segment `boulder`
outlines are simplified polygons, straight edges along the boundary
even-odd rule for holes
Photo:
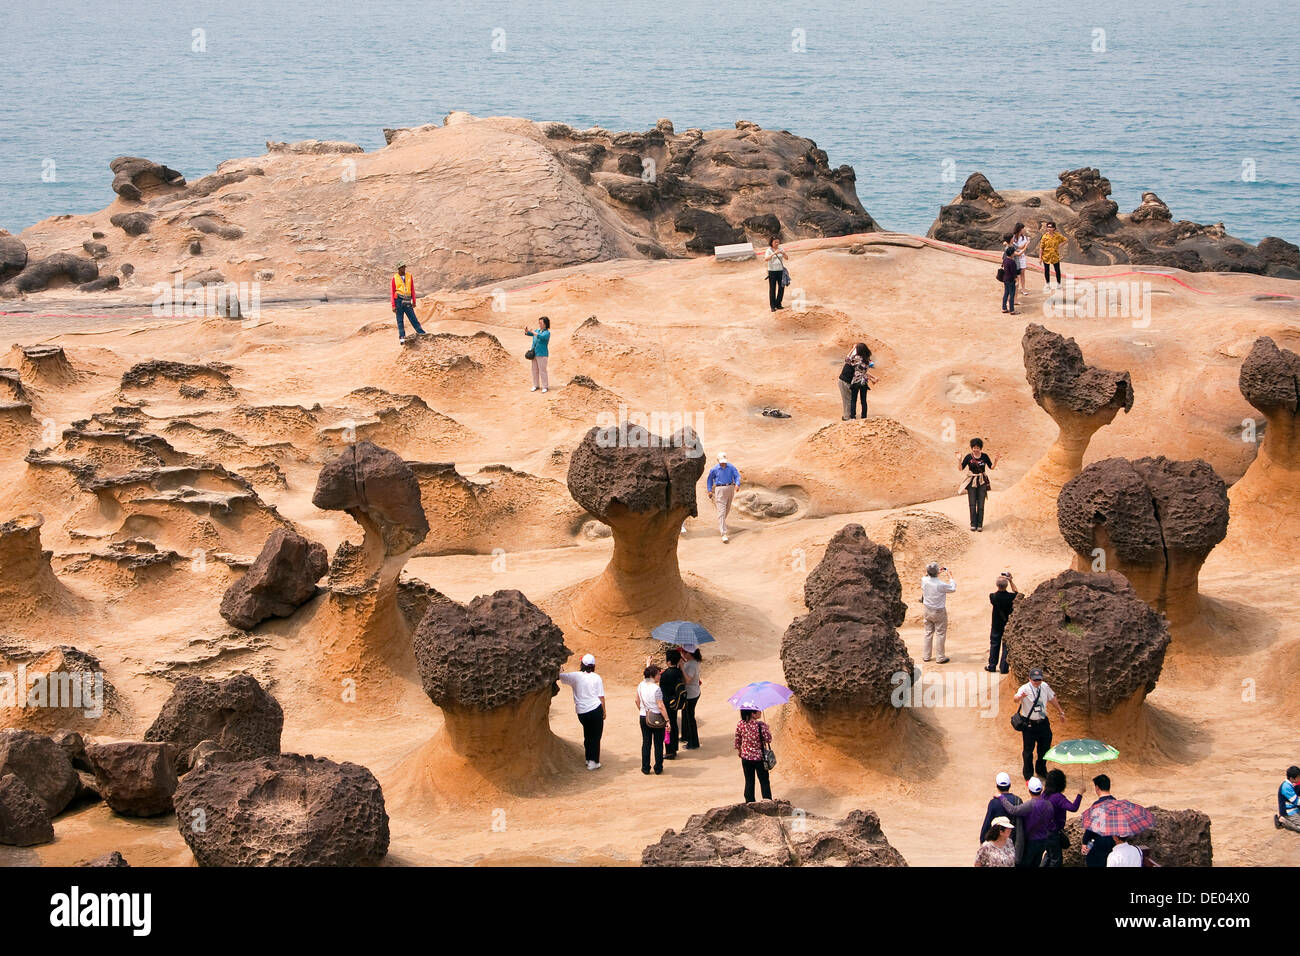
[[[140,157],[121,156],[112,160],[109,165],[111,171],[115,174],[112,184],[113,191],[126,200],[137,201],[165,192],[179,189],[185,186],[184,176],[176,170]]]
[[[114,214],[110,218],[110,224],[123,230],[127,235],[134,236],[144,235],[149,232],[155,217],[154,215],[140,211]]]
[[[906,861],[884,836],[876,812],[854,810],[839,822],[802,812],[783,800],[765,800],[714,808],[702,814],[693,815],[681,831],[667,830],[658,842],[643,849],[641,864],[648,867],[687,867],[906,866]]]
[[[1145,856],[1159,867],[1211,867],[1213,863],[1210,816],[1198,810],[1168,810],[1155,806],[1149,806],[1156,822],[1151,829],[1132,838],[1130,842],[1142,849]],[[1069,843],[1062,862],[1067,866],[1084,866],[1081,850],[1084,828],[1079,818],[1071,816],[1065,828]]]
[[[279,754],[284,717],[280,704],[251,675],[239,674],[220,681],[192,676],[180,678],[158,716],[145,734],[145,741],[170,743],[175,749],[177,769],[183,774],[191,768],[191,752],[201,743],[207,741],[231,752],[240,759]]]
[[[220,615],[234,627],[248,630],[270,617],[289,617],[316,593],[316,583],[328,570],[328,554],[323,546],[287,528],[277,528],[268,537],[258,557],[248,572],[225,591],[220,607]]]
[[[54,838],[54,831],[50,815],[44,802],[34,794],[18,776],[12,773],[2,773],[0,777],[0,844],[23,847],[52,842]]]
[[[88,861],[76,865],[83,867],[110,868],[129,868],[130,865],[119,851],[112,851]]]
[[[759,519],[770,519],[786,517],[798,511],[798,502],[790,496],[757,490],[744,490],[735,495],[734,505],[740,513]]]
[[[186,775],[174,797],[179,829],[200,866],[355,866],[376,864],[384,858],[389,847],[389,821],[380,784],[363,766],[308,755],[284,754],[216,765]]]
[[[73,798],[78,788],[77,774],[64,750],[49,737],[26,730],[0,730],[0,775],[12,774],[19,778],[44,806],[48,815],[52,818],[62,811]]]
[[[26,267],[28,260],[28,254],[25,244],[16,237],[8,235],[0,236],[0,283],[21,272]]]
[[[170,743],[125,741],[105,744],[91,744],[86,747],[87,756],[94,769],[96,785],[103,798],[112,810],[125,816],[146,817],[171,813],[173,809],[172,798],[178,782],[175,764],[175,749]]]
[[[99,273],[97,265],[94,260],[66,253],[57,253],[28,264],[25,269],[9,282],[9,286],[16,293],[29,293],[43,290],[56,280],[65,279],[73,285],[81,285],[96,279]]]

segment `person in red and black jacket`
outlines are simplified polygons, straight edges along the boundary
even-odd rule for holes
[[[404,317],[408,317],[416,334],[425,334],[415,313],[416,293],[413,275],[408,274],[405,263],[399,263],[390,285],[390,300],[392,309],[396,317],[399,333],[399,344],[404,344],[406,339]]]

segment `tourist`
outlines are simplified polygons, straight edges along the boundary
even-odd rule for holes
[[[399,333],[399,344],[405,344],[406,338],[404,317],[409,319],[416,335],[425,334],[415,313],[416,295],[413,275],[409,274],[405,262],[400,262],[397,266],[390,285],[390,300],[392,309],[395,315]]]
[[[867,392],[871,384],[876,383],[877,379],[869,370],[873,365],[870,350],[863,342],[854,347],[857,360],[854,364],[854,372],[850,385],[850,418],[853,418],[859,398],[861,405],[861,420],[867,420]]]
[[[1015,252],[1015,257],[1020,295],[1026,294],[1027,249],[1031,241],[1023,222],[1016,222],[1011,235],[1011,244]]]
[[[984,452],[984,441],[977,437],[970,440],[968,453],[959,459],[959,469],[964,476],[959,487],[959,493],[963,491],[967,494],[971,531],[982,532],[985,504],[991,483],[986,471],[995,468],[1000,456],[991,458]]]
[[[1278,788],[1278,812],[1275,816],[1275,827],[1284,828],[1300,833],[1300,796],[1296,790],[1300,785],[1300,767],[1293,765],[1286,770],[1286,778]]]
[[[549,353],[548,349],[551,324],[549,317],[541,316],[537,330],[524,327],[525,334],[532,338],[532,345],[525,356],[531,361],[533,385],[530,391],[536,392],[539,388],[544,393],[549,391],[547,368]]]
[[[1003,283],[1004,289],[1002,303],[1002,313],[1016,315],[1015,307],[1016,277],[1018,270],[1014,247],[1011,243],[1012,234],[1005,234],[1003,238],[1004,244],[1001,266],[998,273]]]
[[[665,759],[675,759],[679,746],[679,715],[685,703],[685,684],[684,675],[680,666],[682,654],[678,648],[669,648],[666,652],[667,667],[660,674],[659,686],[667,708],[668,722],[664,753]]]
[[[1005,772],[999,772],[995,778],[996,793],[989,801],[984,819],[980,829],[980,839],[983,841],[992,821],[995,817],[1004,813],[1002,798],[1006,797],[1014,807],[1022,802],[1018,796],[1010,793],[1012,782],[1009,774]],[[1015,828],[1019,831],[1020,827],[1018,821]]]
[[[718,518],[718,525],[723,543],[729,542],[727,520],[734,495],[740,481],[740,475],[734,465],[730,464],[724,452],[717,455],[717,464],[709,471],[706,482],[706,489],[713,501]]]
[[[1012,823],[1004,814],[991,819],[975,858],[974,867],[1014,867],[1016,863],[1016,850],[1012,835],[1015,829]]]
[[[870,361],[870,350],[866,344],[860,342],[855,344],[853,348],[844,359],[844,363],[838,377],[838,385],[842,401],[842,422],[854,419],[855,405],[853,387],[854,380],[863,360],[863,354],[867,356],[868,368],[872,365]]]
[[[763,799],[768,800],[772,799],[768,772],[764,760],[764,747],[771,743],[772,737],[768,725],[761,720],[761,711],[743,709],[739,712],[741,718],[736,728],[734,740],[735,749],[739,752],[745,780],[744,799],[747,804],[755,801],[754,781],[757,776]]]
[[[765,256],[769,293],[769,301],[770,311],[776,311],[783,308],[783,297],[785,289],[790,281],[787,265],[788,255],[780,243],[779,237],[771,236]]]
[[[651,771],[650,755],[652,743],[654,751],[654,774],[661,774],[663,769],[664,734],[668,721],[668,715],[659,683],[660,667],[649,663],[643,671],[643,681],[637,686],[635,696],[639,710],[642,739],[642,773],[649,775]]]
[[[1118,834],[1114,837],[1115,845],[1108,855],[1106,861],[1106,867],[1143,867],[1143,855],[1140,849],[1128,842],[1128,838]]]
[[[1042,669],[1035,668],[1030,671],[1030,680],[1019,688],[1013,699],[1019,704],[1019,714],[1024,720],[1022,740],[1023,775],[1027,781],[1034,773],[1046,775],[1045,755],[1052,745],[1052,731],[1046,708],[1049,702],[1054,704],[1060,716],[1064,719],[1064,712],[1053,690],[1043,679]],[[1037,761],[1033,760],[1035,748],[1037,746]]]
[[[1072,802],[1063,795],[1067,782],[1065,773],[1058,769],[1053,769],[1046,775],[1045,788],[1045,798],[1053,805],[1054,811],[1053,830],[1048,842],[1044,866],[1056,868],[1063,866],[1063,851],[1068,839],[1065,830],[1067,813],[1078,813],[1083,795],[1078,793]]]
[[[581,659],[580,670],[573,672],[561,672],[556,680],[569,686],[573,693],[576,712],[583,729],[584,747],[587,770],[600,770],[600,746],[606,714],[605,703],[605,690],[602,679],[595,671],[595,657],[587,653]]]
[[[1050,270],[1054,267],[1056,287],[1061,287],[1061,249],[1068,241],[1066,237],[1057,230],[1054,222],[1048,221],[1045,227],[1045,231],[1040,240],[1039,256],[1042,263],[1045,283],[1044,292],[1049,292],[1052,286]]]
[[[1004,570],[995,581],[996,590],[989,595],[992,612],[989,661],[984,670],[990,672],[1008,673],[1008,648],[1003,639],[1006,626],[1014,608],[1015,600],[1019,595],[1009,570]]]
[[[683,658],[682,669],[686,685],[686,698],[681,723],[681,729],[683,740],[683,749],[692,750],[700,747],[696,717],[696,709],[702,690],[702,681],[700,677],[700,667],[702,660],[702,654],[696,646],[685,646],[683,650]]]
[[[1031,777],[1027,782],[1027,788],[1031,796],[1028,802],[1017,805],[1011,804],[1008,797],[1003,797],[1001,801],[1008,817],[1023,820],[1023,844],[1017,847],[1018,866],[1040,868],[1050,840],[1054,838],[1055,807],[1043,795],[1043,782],[1037,777]]]
[[[932,658],[932,648],[937,655],[939,664],[948,663],[950,659],[945,654],[946,637],[948,618],[946,603],[946,595],[956,591],[955,580],[948,569],[931,561],[922,580],[923,615],[924,623],[923,662],[929,662]],[[947,582],[939,578],[940,573],[947,574]]]
[[[1087,828],[1082,837],[1085,866],[1098,868],[1107,866],[1107,858],[1115,843],[1113,836],[1098,834]],[[1110,778],[1104,774],[1100,774],[1092,779],[1092,781],[1097,798],[1092,806],[1108,801],[1112,801],[1116,798],[1110,793],[1111,783]]]

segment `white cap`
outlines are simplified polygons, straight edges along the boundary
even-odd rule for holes
[[[1014,825],[1007,816],[999,816],[994,818],[990,822],[990,827],[999,827],[1014,831]]]
[[[717,460],[719,464],[724,464],[728,463],[728,460],[726,454],[720,452],[717,456]]]
[[[1042,792],[1043,788],[1043,783],[1038,777],[1034,776],[1027,781],[1027,787],[1029,792],[1037,794]]]
[[[1011,784],[1011,778],[1007,772],[1001,772],[996,775],[995,781],[998,788],[1009,788]]]
[[[588,666],[594,666],[596,662],[593,654],[587,653],[581,659],[581,664]]]

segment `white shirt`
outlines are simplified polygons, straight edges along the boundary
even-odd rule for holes
[[[573,692],[576,713],[581,714],[587,713],[601,706],[601,698],[606,694],[602,678],[593,672],[574,671],[576,672],[562,672],[557,677],[558,681],[569,686]]]
[[[946,609],[946,595],[956,590],[955,580],[945,581],[936,576],[932,577],[927,574],[922,577],[923,606],[932,610]]]
[[[642,717],[646,716],[648,709],[659,710],[656,704],[663,700],[663,694],[658,684],[651,680],[644,680],[637,686],[637,695],[640,707],[639,712]]]
[[[1023,235],[1014,241],[1013,244],[1016,251],[1017,265],[1024,269],[1027,261],[1026,251],[1030,241],[1029,235]]]
[[[1031,682],[1021,686],[1017,693],[1024,696],[1019,700],[1019,709],[1022,716],[1034,720],[1047,719],[1046,704],[1057,697],[1046,681],[1041,681],[1037,691]],[[1034,699],[1037,694],[1039,703],[1035,706]],[[1031,708],[1035,713],[1030,714]]]
[[[1142,867],[1142,853],[1138,848],[1128,843],[1116,843],[1108,855],[1106,865],[1108,867]]]
[[[768,271],[782,271],[785,267],[785,253],[783,247],[778,247],[778,251],[773,251],[770,247],[766,252],[765,256]]]

